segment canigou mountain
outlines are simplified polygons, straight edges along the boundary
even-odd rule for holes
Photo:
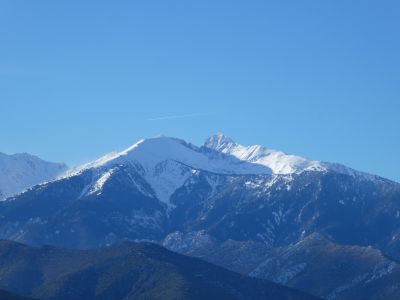
[[[85,249],[107,246],[122,240],[146,240],[161,244],[174,251],[199,257],[239,273],[271,280],[327,298],[362,299],[369,288],[377,287],[391,298],[399,295],[400,287],[383,278],[392,278],[398,272],[400,220],[400,185],[387,179],[357,171],[342,165],[311,160],[258,146],[243,146],[221,134],[210,137],[201,148],[178,139],[165,137],[142,140],[124,151],[107,155],[97,160],[69,171],[62,177],[36,186],[25,192],[0,203],[0,237],[34,245],[48,244],[61,247]],[[346,278],[327,278],[315,285],[310,285],[334,269],[340,256],[354,269]],[[365,259],[360,259],[359,253],[365,253]],[[323,258],[319,253],[328,253]],[[313,254],[299,255],[304,252]]]

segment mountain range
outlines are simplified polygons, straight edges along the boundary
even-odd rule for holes
[[[400,247],[400,184],[377,176],[360,172],[339,164],[311,160],[258,146],[244,146],[221,134],[208,138],[203,146],[199,147],[179,139],[164,137],[142,140],[122,152],[112,153],[92,162],[65,172],[59,177],[35,186],[0,203],[0,237],[37,246],[46,245],[77,249],[96,249],[126,240],[154,242],[179,253],[197,257],[244,275],[269,280],[328,299],[397,299],[400,295],[399,273]]]

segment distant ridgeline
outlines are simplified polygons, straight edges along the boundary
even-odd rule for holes
[[[200,260],[171,252],[160,246],[149,243],[138,243],[128,242],[116,244],[110,247],[88,251],[59,249],[47,246],[40,248],[36,248],[9,241],[0,241],[0,268],[1,272],[0,285],[22,295],[29,295],[37,299],[78,300],[103,299],[122,299],[126,300],[151,299],[251,299],[313,300],[317,298],[307,294],[264,280],[247,277]],[[25,299],[4,292],[4,296],[0,290],[0,299]]]

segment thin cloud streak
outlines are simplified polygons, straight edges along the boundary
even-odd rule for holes
[[[187,118],[198,117],[207,116],[215,114],[214,112],[211,112],[207,113],[195,113],[191,114],[175,115],[164,116],[152,118],[149,118],[148,121],[152,121],[167,120],[176,119]]]

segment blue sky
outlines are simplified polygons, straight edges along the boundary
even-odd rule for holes
[[[72,165],[91,160],[102,154],[127,147],[139,139],[161,134],[183,138],[200,145],[211,133],[222,132],[244,144],[259,144],[316,159],[338,162],[400,181],[400,1],[310,1],[224,1],[34,1],[2,0],[0,6],[0,151],[5,153],[30,152],[49,160],[64,161]]]

